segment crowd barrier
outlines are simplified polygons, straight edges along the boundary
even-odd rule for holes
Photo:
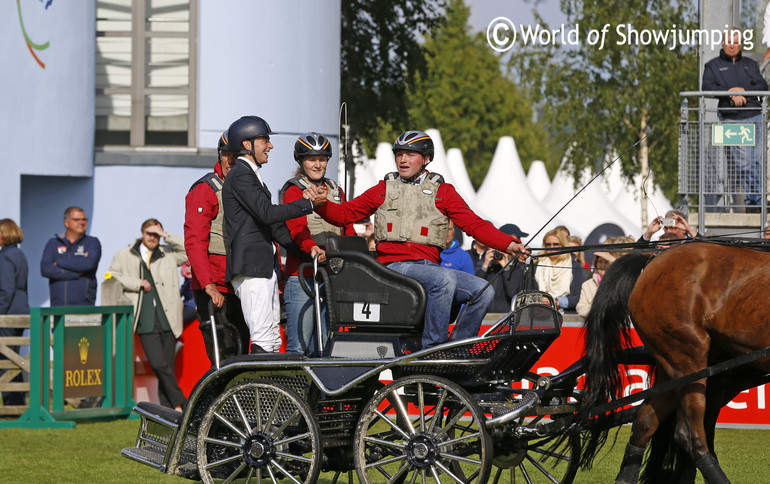
[[[4,364],[15,365],[0,380],[0,391],[29,391],[29,406],[17,419],[0,421],[0,428],[18,427],[25,428],[70,428],[75,426],[75,420],[102,417],[128,416],[134,407],[133,390],[132,306],[73,306],[67,307],[31,308],[26,324],[30,330],[30,337],[4,338],[0,341],[0,351],[9,358]],[[65,401],[85,398],[98,403],[90,408],[69,408]],[[30,383],[4,383],[8,374],[8,381],[20,371],[28,372]],[[29,344],[30,350],[28,359],[23,358],[16,352],[11,352],[8,346]],[[15,319],[3,319],[3,324],[20,324],[22,316]],[[19,408],[4,410],[5,415],[18,414]]]

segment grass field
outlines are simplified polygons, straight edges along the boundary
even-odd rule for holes
[[[79,423],[75,429],[53,430],[0,429],[0,483],[71,483],[80,484],[103,483],[179,483],[188,482],[181,478],[164,475],[154,469],[123,458],[120,454],[120,449],[133,445],[139,425],[139,420],[118,420],[109,422]],[[734,484],[756,484],[770,481],[770,430],[752,430],[718,429],[716,441],[717,449],[723,468]],[[617,444],[613,449],[603,452],[592,470],[578,473],[576,483],[601,483],[614,481],[628,434],[628,426],[620,430]],[[319,484],[331,483],[332,474],[321,474]],[[698,482],[704,482],[699,476]]]

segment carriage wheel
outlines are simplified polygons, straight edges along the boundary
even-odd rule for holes
[[[197,459],[202,481],[207,484],[218,481],[255,483],[274,482],[315,483],[321,468],[322,454],[320,432],[312,411],[307,402],[296,392],[278,383],[252,381],[239,384],[228,389],[207,409],[200,426],[197,439]]]
[[[485,417],[471,395],[458,385],[446,379],[429,376],[409,376],[393,382],[374,395],[364,408],[356,430],[354,462],[361,483],[384,482],[487,483],[491,464],[492,441],[485,427]]]
[[[500,449],[496,444],[491,483],[496,484],[525,482],[530,483],[568,484],[572,482],[578,469],[577,461],[580,453],[580,436],[574,436],[554,447],[555,437],[527,439],[508,439],[503,443],[505,447]],[[520,421],[520,425],[527,427],[535,427],[543,417],[538,417],[528,422]]]

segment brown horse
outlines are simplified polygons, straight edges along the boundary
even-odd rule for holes
[[[770,346],[770,310],[767,293],[770,282],[770,253],[744,248],[711,243],[693,242],[673,247],[656,256],[652,254],[629,254],[614,262],[607,271],[586,321],[586,390],[578,417],[590,421],[580,461],[584,467],[589,466],[607,437],[606,415],[592,416],[592,409],[618,397],[621,383],[616,350],[629,343],[627,331],[631,322],[656,364],[656,384],[694,373],[722,360]],[[707,483],[729,482],[710,449],[704,422],[706,411],[706,379],[687,384],[675,391],[658,394],[643,402],[637,411],[617,483],[633,483],[637,481],[645,448],[662,421],[676,410],[675,441],[692,459]],[[745,387],[770,372],[770,358],[754,361],[748,378],[735,384]],[[711,400],[720,406],[726,403],[719,397]]]

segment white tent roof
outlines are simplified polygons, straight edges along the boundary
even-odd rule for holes
[[[450,148],[447,152],[447,164],[452,175],[452,183],[458,192],[469,205],[472,203],[476,195],[475,190],[469,178],[461,150],[457,148]]]
[[[513,137],[501,137],[498,143],[489,170],[473,201],[472,207],[481,216],[488,219],[497,226],[507,223],[515,223],[522,231],[534,234],[550,217],[531,192],[514,141]]]
[[[599,179],[585,186],[592,177],[589,171],[584,172],[576,189],[573,180],[561,167],[552,182],[548,195],[544,198],[542,203],[549,213],[555,213],[561,210],[559,217],[569,229],[571,233],[585,239],[593,229],[604,223],[613,223],[619,226],[628,234],[635,235],[638,231],[637,226],[622,214],[614,209],[612,204],[605,194]],[[572,198],[583,186],[587,187],[573,199]],[[551,223],[547,229],[551,228],[559,224]]]
[[[527,174],[527,179],[530,189],[537,200],[542,201],[550,190],[551,182],[546,169],[544,162],[539,160],[533,161]]]
[[[352,196],[350,195],[346,198],[350,199],[354,196],[360,196],[362,193],[376,184],[378,180],[374,175],[375,167],[375,159],[368,159],[363,165],[356,165],[355,176],[354,192]]]
[[[617,210],[624,214],[631,220],[635,222],[636,230],[634,234],[643,232],[646,228],[646,224],[642,224],[641,215],[641,211],[643,200],[647,203],[647,225],[654,216],[664,216],[666,212],[672,208],[670,201],[663,195],[662,191],[654,183],[651,176],[647,183],[647,198],[641,193],[641,175],[634,176],[634,183],[627,183],[623,180],[615,182],[626,188],[612,201]],[[611,181],[614,174],[610,174]]]
[[[372,175],[376,181],[382,180],[387,174],[396,171],[395,157],[392,151],[392,144],[383,142],[378,144],[375,154],[375,158],[372,169]]]
[[[427,169],[431,172],[434,172],[440,174],[444,177],[445,181],[454,185],[455,182],[450,169],[447,163],[445,148],[439,131],[435,129],[429,129],[425,131],[431,138],[434,144],[434,156]]]

